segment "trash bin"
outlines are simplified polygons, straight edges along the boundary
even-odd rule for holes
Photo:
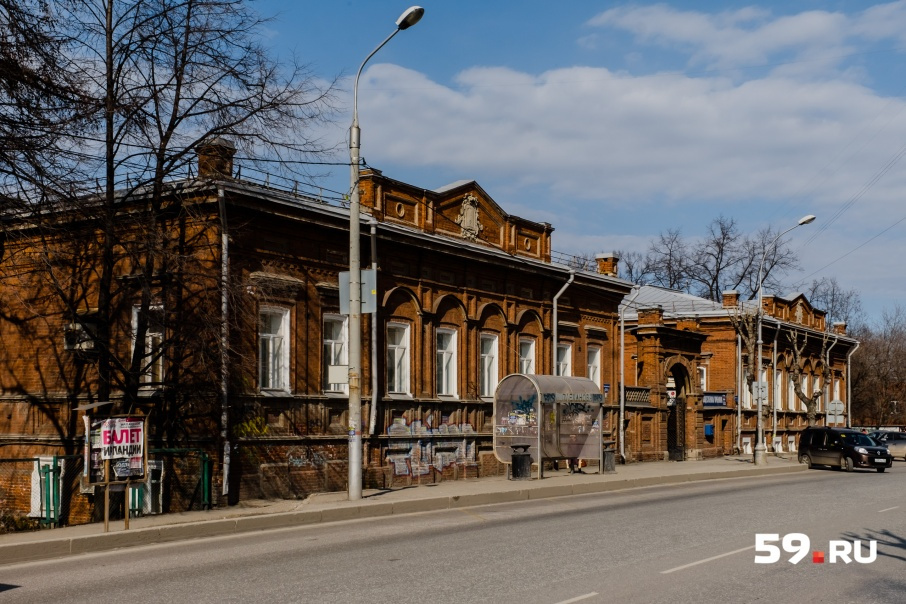
[[[520,480],[531,479],[531,468],[532,460],[531,456],[527,451],[530,445],[511,445],[513,450],[511,458],[511,479],[516,480]]]
[[[616,473],[615,462],[615,451],[612,449],[606,449],[603,451],[604,459],[604,464],[603,473]]]

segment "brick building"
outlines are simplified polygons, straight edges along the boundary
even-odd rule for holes
[[[346,489],[348,401],[337,367],[345,366],[347,318],[342,312],[339,273],[348,268],[348,209],[240,179],[233,173],[231,145],[218,141],[199,150],[199,177],[168,184],[164,204],[153,209],[141,189],[119,197],[115,209],[117,233],[108,321],[99,310],[100,223],[89,213],[61,207],[49,222],[35,215],[9,217],[0,264],[0,459],[66,458],[61,480],[63,515],[73,521],[96,510],[92,489],[80,481],[84,414],[141,413],[149,417],[149,447],[157,457],[153,509],[175,510],[188,506],[167,499],[180,486],[191,489],[193,483],[179,466],[189,454],[213,460],[213,492],[229,498],[304,497],[315,491]],[[491,453],[492,399],[497,381],[509,373],[526,372],[589,376],[609,393],[605,431],[615,428],[614,394],[618,377],[618,305],[632,286],[613,274],[576,270],[551,261],[551,226],[508,215],[476,182],[461,182],[433,191],[395,181],[374,170],[362,173],[363,268],[375,264],[374,313],[364,315],[363,410],[365,487],[472,476],[501,470]],[[22,508],[0,491],[0,505]],[[113,369],[103,374],[99,360],[106,355]]]
[[[737,292],[726,292],[721,303],[653,286],[643,286],[624,310],[626,336],[624,367],[626,377],[625,454],[628,460],[697,459],[738,452],[751,453],[756,443],[757,403],[745,374],[750,351],[741,333],[752,333],[752,357],[756,356],[755,303],[742,302]],[[844,416],[831,419],[848,424],[849,395],[848,390],[849,359],[859,343],[846,335],[845,324],[836,324],[828,332],[823,311],[813,308],[803,294],[784,296],[764,295],[763,339],[760,381],[768,383],[763,403],[765,443],[769,451],[794,452],[799,432],[808,424],[808,410],[801,394],[811,398],[818,392],[815,421],[820,424],[827,422],[828,400],[844,403]]]

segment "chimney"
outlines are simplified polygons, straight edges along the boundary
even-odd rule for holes
[[[739,292],[735,290],[731,290],[722,292],[722,308],[736,308],[739,304]]]
[[[196,149],[198,157],[198,176],[202,178],[221,179],[232,178],[233,158],[236,152],[235,144],[224,138],[216,137],[199,144]]]
[[[847,329],[847,323],[842,321],[838,322],[834,322],[832,325],[832,329],[833,333],[840,335],[846,335]]]
[[[663,325],[663,308],[660,306],[656,306],[642,309],[639,309],[638,314],[638,325]]]
[[[597,264],[597,273],[611,277],[618,277],[618,270],[619,256],[614,252],[597,254],[595,257]]]

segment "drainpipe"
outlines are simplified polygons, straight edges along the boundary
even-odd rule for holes
[[[632,294],[620,310],[620,352],[619,356],[620,368],[620,390],[619,413],[619,424],[618,431],[620,446],[620,453],[622,462],[626,464],[625,445],[625,332],[624,317],[625,311],[634,301],[637,296],[640,292],[640,285],[634,285]]]
[[[553,338],[552,365],[552,374],[557,376],[557,357],[558,335],[558,298],[563,294],[570,284],[574,281],[575,271],[574,269],[569,269],[569,279],[553,298],[553,330],[552,334]]]
[[[371,411],[369,425],[369,436],[373,438],[376,425],[377,413],[377,402],[379,398],[378,369],[378,303],[371,318],[371,358],[372,390]],[[370,226],[372,269],[375,280],[375,287],[377,287],[377,250],[376,239],[377,223],[376,219],[372,216],[369,221]]]
[[[223,461],[222,494],[225,498],[229,493],[229,482],[231,443],[229,437],[229,398],[228,383],[229,367],[228,341],[229,335],[228,294],[229,260],[229,240],[224,193],[223,187],[218,187],[218,203],[221,216],[221,313],[222,317],[221,334],[221,395],[222,403],[221,426],[221,438],[223,442]]]
[[[741,438],[742,424],[742,406],[743,402],[742,397],[743,390],[742,353],[742,344],[741,335],[737,333],[737,384],[736,397],[737,419],[737,433],[736,446],[738,454],[742,454]]]
[[[847,356],[846,367],[846,381],[847,389],[846,412],[846,426],[851,428],[851,390],[850,367],[851,356],[857,351],[860,346],[860,342],[857,341],[854,348],[849,353]]]

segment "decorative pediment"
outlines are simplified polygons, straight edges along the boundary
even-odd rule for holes
[[[510,254],[550,261],[550,235],[553,230],[550,224],[534,222],[507,214],[475,181],[459,181],[431,191],[386,178],[378,170],[362,171],[360,183],[362,207],[369,208],[376,220],[407,226],[421,231],[497,248]]]
[[[768,315],[778,319],[806,327],[824,331],[825,325],[826,313],[813,307],[804,294],[800,293],[795,293],[784,296],[765,296],[764,301],[764,310]]]

